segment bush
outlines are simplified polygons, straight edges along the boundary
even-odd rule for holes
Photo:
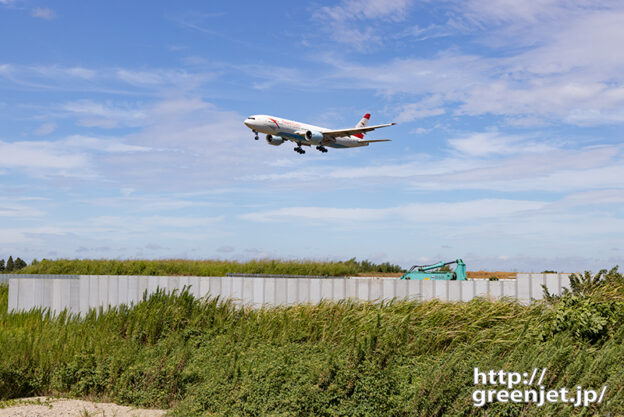
[[[546,325],[546,333],[549,337],[561,332],[570,332],[574,338],[595,344],[606,340],[613,335],[621,323],[624,316],[624,279],[616,266],[610,270],[602,269],[596,275],[587,270],[582,274],[574,274],[570,276],[570,289],[565,288],[561,296],[556,296],[549,293],[544,285],[543,288],[545,301],[553,307]]]

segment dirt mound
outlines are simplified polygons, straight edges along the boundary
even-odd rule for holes
[[[515,272],[493,271],[467,271],[467,278],[480,279],[488,279],[494,277],[500,279],[512,279],[516,277],[517,273]],[[363,277],[401,277],[404,273],[376,273],[363,273],[357,275]]]
[[[110,403],[98,403],[80,400],[39,397],[5,401],[0,404],[0,417],[80,417],[84,416],[111,417],[156,417],[165,416],[166,410],[146,409],[141,409],[118,405]]]
[[[516,278],[517,272],[491,271],[467,271],[467,278],[482,279],[487,279],[493,277],[500,279],[512,279]]]

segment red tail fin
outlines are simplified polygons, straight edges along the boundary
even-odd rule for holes
[[[368,113],[363,116],[363,117],[358,123],[355,127],[358,128],[365,127],[368,123],[370,118],[370,114]],[[359,134],[352,135],[359,138],[359,139],[363,139],[364,135],[364,133],[359,133]]]

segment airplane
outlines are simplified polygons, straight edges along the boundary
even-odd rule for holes
[[[334,130],[298,122],[267,115],[254,115],[247,118],[243,123],[255,133],[255,140],[259,140],[259,132],[266,134],[267,143],[274,146],[279,146],[287,140],[297,143],[294,151],[304,155],[305,151],[301,146],[315,146],[317,150],[325,154],[328,150],[326,146],[334,148],[349,148],[367,146],[371,143],[391,141],[388,139],[364,140],[364,135],[368,132],[380,128],[394,125],[397,123],[390,123],[372,126],[367,126],[371,115],[367,113],[354,128]]]

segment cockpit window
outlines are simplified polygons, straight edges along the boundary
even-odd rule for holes
[[[248,117],[248,120],[255,120],[255,118],[253,117]]]

